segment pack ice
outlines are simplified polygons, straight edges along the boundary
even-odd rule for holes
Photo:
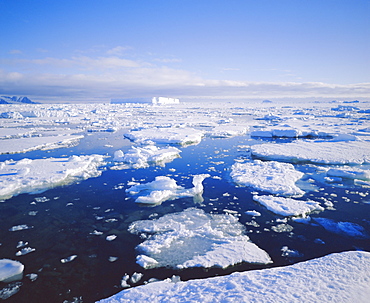
[[[43,191],[53,187],[71,183],[77,180],[100,176],[101,172],[97,169],[103,164],[104,156],[98,155],[88,155],[86,156],[72,156],[68,158],[29,159],[25,158],[19,161],[8,160],[0,163],[0,199],[7,199],[15,195],[23,193],[29,193]]]
[[[193,183],[194,187],[186,189],[181,186],[177,185],[175,180],[166,176],[157,176],[154,181],[148,183],[135,185],[127,189],[126,191],[133,195],[139,195],[134,202],[138,203],[157,205],[167,200],[171,200],[186,197],[194,197],[203,193],[203,187],[202,183],[205,178],[210,177],[207,173],[193,176]]]
[[[259,160],[255,160],[244,163],[236,163],[232,166],[230,174],[235,183],[246,186],[249,186],[259,190],[268,192],[273,194],[277,194],[287,196],[302,196],[305,192],[295,185],[296,181],[300,179],[304,174],[296,170],[292,164],[288,163],[282,163],[275,161],[268,161],[264,162]]]
[[[367,303],[370,297],[370,253],[362,251],[352,251],[348,252],[336,253],[323,257],[288,266],[242,272],[236,272],[226,276],[203,279],[192,280],[184,282],[171,283],[167,281],[154,282],[149,284],[125,290],[109,298],[99,301],[101,303],[148,302],[247,302],[254,302],[352,302]]]
[[[144,268],[163,267],[186,268],[193,267],[218,267],[225,268],[232,265],[243,262],[263,264],[273,263],[266,252],[250,241],[248,236],[244,234],[245,230],[244,226],[238,221],[237,217],[227,214],[206,214],[202,209],[190,208],[181,212],[172,214],[168,214],[158,219],[150,220],[142,220],[134,222],[129,226],[129,232],[140,235],[147,240],[136,247],[139,254],[136,262]]]

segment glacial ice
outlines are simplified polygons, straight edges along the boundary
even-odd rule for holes
[[[186,189],[181,186],[178,186],[175,180],[166,176],[157,176],[154,181],[148,183],[135,185],[125,191],[133,195],[139,195],[134,202],[138,203],[157,205],[167,200],[171,200],[186,197],[194,197],[203,193],[203,187],[202,183],[204,179],[211,175],[205,174],[202,174],[193,176],[193,188]]]
[[[305,192],[299,188],[294,183],[301,178],[304,174],[296,170],[292,164],[288,163],[282,163],[274,161],[269,161],[265,162],[258,160],[248,162],[242,163],[236,163],[232,166],[232,170],[230,174],[234,182],[241,185],[252,187],[259,190],[268,192],[273,194],[277,194],[287,196],[302,196]]]
[[[243,225],[239,223],[237,217],[227,214],[206,214],[202,209],[190,208],[178,213],[164,215],[158,219],[135,221],[129,227],[130,232],[136,234],[145,235],[147,239],[142,243],[137,246],[138,256],[137,263],[145,268],[160,267],[173,267],[177,268],[200,267],[218,267],[225,268],[232,265],[243,262],[263,264],[267,264],[272,262],[268,254],[249,240],[249,237],[244,234],[245,229]]]
[[[5,282],[5,283],[14,281],[21,280],[23,275],[24,266],[21,262],[8,259],[0,259],[0,282]]]
[[[325,209],[319,205],[320,203],[312,201],[305,201],[282,197],[278,197],[269,195],[260,196],[254,195],[253,199],[266,207],[267,209],[276,214],[284,216],[300,216],[305,217],[309,213],[315,210],[323,211]]]
[[[348,252],[336,253],[319,258],[287,266],[242,272],[236,272],[226,276],[172,283],[168,281],[161,281],[125,290],[109,298],[99,301],[99,303],[152,302],[203,302],[207,303],[216,302],[256,302],[260,303],[269,302],[352,302],[367,303],[370,296],[369,282],[370,278],[370,253],[362,251],[352,251]]]
[[[77,180],[100,176],[101,172],[97,169],[103,164],[104,156],[98,155],[89,155],[87,156],[72,156],[68,158],[29,159],[25,158],[18,161],[9,160],[0,163],[0,168],[1,172],[0,179],[0,199],[7,199],[15,195],[23,193],[29,193],[46,190],[50,188],[71,183]]]

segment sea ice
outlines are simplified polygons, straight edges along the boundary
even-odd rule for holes
[[[226,276],[203,279],[190,280],[185,282],[172,283],[168,281],[155,282],[123,291],[109,298],[98,301],[102,303],[147,302],[202,302],[206,303],[217,302],[241,302],[245,303],[254,302],[262,303],[267,302],[352,302],[367,303],[370,296],[369,282],[370,278],[370,253],[363,251],[352,251],[332,254],[327,256],[287,266],[241,272],[236,272]]]
[[[300,216],[305,217],[309,213],[315,210],[323,211],[325,209],[319,205],[321,204],[313,201],[306,201],[291,199],[293,198],[278,197],[270,195],[259,196],[255,195],[253,199],[263,205],[269,210],[279,215],[286,216]]]
[[[103,164],[104,156],[98,155],[88,155],[86,156],[72,156],[68,158],[59,158],[37,159],[33,160],[25,158],[19,161],[8,160],[0,163],[0,199],[7,199],[15,195],[23,193],[29,193],[46,190],[53,187],[71,183],[77,180],[100,176],[101,172],[97,168]]]
[[[8,259],[0,259],[0,282],[5,282],[5,283],[14,281],[21,280],[23,275],[24,266],[21,262]]]
[[[157,176],[154,181],[148,183],[135,185],[127,189],[126,191],[133,195],[139,195],[135,202],[137,203],[150,204],[154,205],[159,204],[167,200],[171,200],[186,197],[194,197],[203,193],[203,187],[202,183],[205,178],[210,177],[207,173],[193,176],[193,188],[186,189],[181,186],[177,185],[175,180],[166,176]]]
[[[181,128],[171,127],[169,128],[158,128],[144,129],[137,131],[132,131],[126,134],[125,133],[125,137],[135,142],[142,144],[153,144],[151,143],[168,144],[185,145],[196,144],[200,143],[204,134],[203,132],[192,128]]]
[[[352,237],[361,238],[367,238],[369,237],[366,233],[364,228],[361,226],[355,223],[349,222],[336,222],[333,220],[326,218],[314,218],[314,221],[321,225],[323,227],[327,230],[334,233],[341,234]]]
[[[252,155],[261,159],[282,161],[295,163],[298,162],[305,162],[321,164],[337,164],[341,165],[350,164],[357,164],[370,163],[370,142],[364,141],[338,142],[325,142],[303,141],[299,141],[295,142],[278,144],[276,143],[270,143],[255,145],[251,147]]]
[[[123,162],[127,163],[132,167],[136,169],[149,167],[149,165],[153,163],[156,164],[163,165],[172,161],[173,159],[178,158],[181,152],[178,148],[174,147],[161,148],[151,145],[143,147],[137,147],[133,146],[125,155],[121,150],[115,152],[113,161],[118,162]]]
[[[370,178],[370,170],[364,170],[359,168],[355,168],[351,167],[353,168],[338,168],[334,169],[334,168],[328,170],[327,172],[327,176],[331,177],[335,177],[351,179],[369,180]]]
[[[224,214],[206,214],[202,209],[190,208],[181,212],[172,214],[168,214],[158,219],[150,220],[142,220],[134,222],[129,226],[130,233],[145,235],[148,239],[136,247],[139,253],[137,263],[146,268],[157,267],[164,267],[168,266],[177,268],[200,267],[218,267],[225,268],[232,265],[243,262],[263,264],[267,264],[272,262],[268,254],[253,243],[249,239],[244,233],[245,228],[238,220],[235,216]]]
[[[84,137],[83,135],[67,135],[63,136],[48,136],[36,137],[24,138],[8,139],[0,140],[0,154],[8,154],[21,153],[34,150],[41,149],[53,149],[63,147],[74,144]]]
[[[299,188],[294,183],[301,178],[304,174],[296,170],[292,164],[273,161],[264,162],[259,160],[254,160],[254,161],[243,163],[235,163],[232,167],[231,176],[235,183],[246,186],[250,186],[256,189],[274,194],[278,194],[288,196],[302,196],[305,192]]]

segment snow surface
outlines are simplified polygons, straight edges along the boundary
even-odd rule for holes
[[[130,233],[139,234],[148,239],[136,247],[139,254],[137,259],[137,263],[145,268],[160,267],[164,267],[168,266],[177,268],[200,267],[218,267],[225,268],[232,265],[243,262],[263,264],[267,264],[272,262],[268,254],[250,241],[248,236],[244,234],[245,229],[243,225],[239,223],[237,218],[228,214],[206,214],[202,209],[190,208],[181,212],[172,214],[168,214],[158,219],[150,220],[142,220],[134,222],[129,226]]]
[[[253,199],[263,205],[269,210],[279,215],[286,216],[299,216],[306,217],[307,214],[315,210],[322,211],[325,209],[319,205],[320,203],[312,201],[305,201],[282,197],[271,196],[271,195],[260,196],[254,195]]]
[[[99,176],[101,173],[98,169],[103,163],[104,157],[100,155],[91,155],[87,156],[72,156],[68,158],[29,159],[25,158],[21,160],[17,161],[8,160],[0,163],[0,199],[7,199],[15,195],[26,193],[38,192],[46,190],[50,188],[71,183],[78,180]]]
[[[98,301],[102,303],[157,302],[259,302],[341,302],[350,303],[354,302],[367,303],[370,296],[370,253],[361,251],[337,253],[288,266],[242,272],[236,272],[226,276],[172,283],[168,281],[153,282],[146,285],[124,290],[109,298]]]
[[[160,148],[153,145],[148,145],[150,146],[138,147],[133,146],[128,152],[124,154],[121,150],[115,152],[113,161],[118,162],[123,162],[127,163],[131,167],[136,169],[149,167],[150,164],[155,164],[159,165],[164,166],[165,163],[169,163],[174,159],[180,157],[181,150],[175,147]]]
[[[273,161],[264,162],[259,160],[254,160],[254,161],[243,163],[236,163],[232,166],[232,170],[230,174],[235,183],[246,186],[249,186],[259,190],[268,192],[274,194],[278,194],[286,196],[302,196],[305,192],[299,188],[294,183],[301,178],[304,174],[296,170],[292,164]]]
[[[0,259],[0,282],[5,282],[5,283],[14,281],[21,280],[23,275],[24,266],[21,262],[8,259]]]
[[[276,144],[278,143],[270,143],[251,146],[252,155],[261,159],[281,161],[296,163],[299,162],[305,162],[321,164],[337,164],[341,165],[350,164],[357,164],[370,163],[370,142],[365,141],[337,142],[325,142],[303,141],[296,141],[296,142]]]
[[[171,200],[186,197],[194,197],[203,193],[203,187],[202,183],[204,179],[211,175],[205,174],[201,174],[193,176],[193,188],[186,189],[181,186],[178,186],[175,180],[166,176],[157,176],[154,181],[148,183],[135,185],[127,189],[126,191],[133,195],[139,195],[134,202],[139,203],[157,205],[167,200]]]
[[[204,134],[203,132],[195,129],[189,128],[178,128],[172,127],[170,128],[156,128],[144,129],[136,131],[132,131],[126,134],[125,133],[125,137],[137,143],[144,144],[150,144],[154,143],[163,144],[168,144],[185,145],[196,144],[200,143]]]

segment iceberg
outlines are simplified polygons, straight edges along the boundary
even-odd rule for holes
[[[30,193],[44,191],[50,188],[72,183],[78,180],[99,176],[101,173],[98,169],[104,162],[104,156],[98,155],[88,155],[86,156],[72,156],[68,158],[59,158],[37,159],[33,160],[25,158],[18,161],[9,160],[0,163],[0,199],[7,199],[15,195],[23,193]]]
[[[167,200],[171,200],[186,197],[195,197],[202,194],[204,189],[202,183],[205,178],[210,177],[207,173],[193,176],[193,188],[186,189],[180,186],[178,186],[175,180],[166,176],[157,176],[154,181],[148,183],[135,185],[125,191],[133,195],[139,195],[134,202],[139,203],[157,205]]]
[[[335,253],[319,258],[287,266],[242,272],[236,272],[226,276],[203,279],[198,279],[182,282],[172,283],[168,280],[151,283],[122,291],[114,296],[98,301],[102,303],[147,302],[203,302],[207,303],[216,302],[254,302],[258,303],[273,302],[352,302],[367,303],[370,296],[369,280],[370,276],[370,253],[363,251],[351,251],[349,252]]]
[[[178,148],[174,147],[161,148],[151,145],[143,147],[137,147],[133,146],[125,155],[121,150],[115,152],[113,161],[118,162],[124,162],[128,164],[132,167],[136,169],[149,167],[151,163],[158,164],[164,166],[164,164],[172,161],[173,159],[178,158],[181,152]]]
[[[251,146],[251,151],[252,155],[260,159],[281,161],[294,163],[301,162],[305,162],[319,164],[336,164],[341,165],[370,163],[370,142],[364,141],[338,142],[325,142],[303,141],[297,141],[297,142],[277,144],[275,143],[271,144],[269,143]]]
[[[236,163],[232,166],[230,175],[235,183],[246,186],[249,186],[259,190],[268,192],[273,194],[277,194],[287,196],[302,196],[305,192],[296,186],[295,182],[301,178],[304,174],[296,170],[292,164],[288,163],[282,163],[274,161],[269,161],[265,162],[258,160],[244,163]]]
[[[188,268],[191,267],[218,267],[225,268],[229,266],[243,262],[262,264],[273,263],[266,252],[250,241],[248,236],[244,234],[245,229],[235,216],[227,214],[206,214],[202,209],[190,208],[181,212],[172,214],[168,214],[158,219],[150,220],[142,220],[133,222],[129,227],[129,231],[134,234],[138,234],[148,239],[137,246],[138,255],[137,263],[145,268],[160,267]]]
[[[23,275],[24,266],[21,262],[8,259],[0,259],[0,282],[4,282],[6,283],[21,280]]]
[[[307,214],[315,210],[322,211],[325,209],[317,202],[311,201],[305,201],[297,200],[290,198],[272,196],[270,195],[260,196],[254,195],[253,199],[263,205],[269,210],[279,215],[286,216],[299,216],[306,217]]]

